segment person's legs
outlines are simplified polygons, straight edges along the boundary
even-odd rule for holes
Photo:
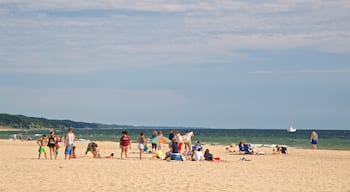
[[[140,151],[140,160],[142,160],[142,157],[143,149],[139,149]]]
[[[56,147],[50,147],[52,146],[49,147],[50,153],[50,157],[51,161],[53,158],[56,159],[55,148]]]
[[[67,146],[65,150],[65,160],[68,158],[70,160],[72,156],[72,148],[71,150],[69,146]]]
[[[121,157],[122,160],[123,158],[123,152],[126,159],[127,157],[127,146],[122,146]]]
[[[125,150],[124,148],[125,153],[125,157],[128,158],[128,153],[127,155],[128,150],[128,146],[125,146]]]

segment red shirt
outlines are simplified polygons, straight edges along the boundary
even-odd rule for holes
[[[125,135],[123,135],[120,139],[120,144],[123,146],[128,146],[130,144],[131,138],[129,136]]]

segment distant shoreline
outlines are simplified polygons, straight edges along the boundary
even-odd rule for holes
[[[33,130],[48,130],[51,128],[33,128],[29,129],[23,128],[15,128],[4,126],[0,126],[0,131],[18,131]]]

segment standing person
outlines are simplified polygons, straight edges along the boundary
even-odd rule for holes
[[[56,152],[55,150],[56,159],[57,159],[59,152],[59,145],[57,141],[56,146]]]
[[[172,141],[175,136],[175,135],[172,129],[170,129],[169,134],[169,138],[168,136],[169,140],[171,140]]]
[[[178,130],[175,132],[175,137],[178,144],[178,150],[180,154],[181,152],[183,142],[183,138]]]
[[[152,151],[154,154],[157,150],[157,143],[153,143],[152,141]],[[152,134],[151,139],[152,139],[158,136],[158,132],[157,131],[153,131]]]
[[[317,132],[313,130],[311,133],[310,140],[311,143],[314,150],[318,149],[317,148],[318,140],[318,136]]]
[[[128,149],[128,146],[130,150],[131,149],[131,145],[130,143],[131,139],[128,135],[126,131],[124,131],[123,130],[122,135],[120,139],[121,157],[122,160],[123,158],[122,156],[124,152],[125,155],[125,159],[126,158],[128,157],[127,153]]]
[[[186,131],[185,136],[185,151],[191,151],[192,142],[191,141],[192,137],[194,137],[194,133],[192,131],[190,132],[191,131]]]
[[[46,150],[45,145],[46,147],[46,142],[47,138],[46,135],[42,135],[42,138],[37,141],[37,143],[39,146],[39,152],[38,159],[40,159],[41,155],[41,153],[44,153],[45,159],[47,159]]]
[[[156,149],[161,150],[162,146],[162,143],[160,142],[156,145],[158,145],[158,148]],[[163,135],[162,131],[159,131],[159,132],[158,136],[161,137],[163,137]]]
[[[141,131],[140,136],[138,139],[138,148],[140,152],[140,160],[142,160],[142,153],[144,152],[144,148],[147,141],[144,137],[144,133],[142,132]]]
[[[57,141],[56,136],[53,131],[51,131],[49,136],[48,137],[48,145],[50,152],[50,158],[52,161],[53,157],[56,161],[56,149]]]
[[[65,160],[66,160],[68,156],[70,161],[71,157],[72,159],[73,151],[74,141],[76,141],[76,137],[72,130],[72,128],[68,128],[68,132],[65,137],[64,141],[65,151]]]

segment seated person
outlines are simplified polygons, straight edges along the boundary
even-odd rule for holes
[[[276,145],[274,149],[273,150],[274,155],[275,153],[279,154],[281,149],[279,145]]]
[[[210,161],[214,160],[213,159],[213,155],[209,152],[209,149],[206,149],[204,155],[205,160]]]
[[[282,154],[287,154],[288,153],[287,148],[286,146],[282,146],[280,151],[281,151]]]
[[[97,157],[99,153],[98,152],[98,148],[97,150],[98,145],[96,143],[92,143],[90,147],[91,153],[92,153],[94,158],[96,158]]]
[[[95,144],[94,142],[90,142],[89,144],[88,142],[87,148],[85,154],[85,155],[89,154],[87,153],[91,151],[91,146]]]
[[[192,159],[194,161],[200,161],[202,157],[202,153],[200,148],[199,148],[195,151],[194,151]]]
[[[245,145],[244,143],[244,148],[245,154],[253,154],[254,153],[253,149],[250,144],[246,143]]]
[[[236,145],[234,143],[230,143],[232,144],[228,147],[226,147],[226,151],[229,152],[235,152],[235,149],[234,149]]]
[[[203,148],[201,144],[200,145],[200,141],[197,141],[196,143],[192,148],[193,151],[198,151],[198,148],[201,152],[203,149]]]
[[[163,159],[164,157],[164,155],[162,151],[160,150],[156,151],[156,153],[151,157],[156,157],[158,159]]]
[[[166,159],[171,157],[171,154],[176,153],[180,152],[179,151],[178,148],[178,144],[176,140],[176,138],[173,138],[172,142],[169,147],[170,149],[170,151],[166,152],[165,160]]]
[[[244,144],[241,140],[238,145],[239,151],[240,152],[245,152],[244,148]]]

